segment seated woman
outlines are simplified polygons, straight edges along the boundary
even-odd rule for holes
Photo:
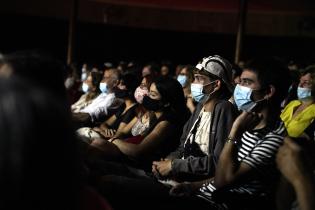
[[[128,142],[134,143],[138,143],[142,140],[144,135],[150,124],[152,124],[154,120],[154,116],[148,111],[144,108],[142,104],[143,100],[143,97],[149,94],[149,89],[152,82],[152,77],[148,75],[143,77],[140,86],[138,86],[134,92],[134,97],[138,104],[137,105],[135,110],[136,114],[132,120],[125,126],[121,129],[118,129],[116,133],[111,137],[110,141],[112,141],[112,139],[123,139]]]
[[[298,100],[291,101],[284,109],[280,116],[283,122],[287,132],[288,136],[293,137],[304,137],[310,139],[314,139],[314,134],[315,124],[314,120],[315,116],[315,103],[314,105],[315,100],[314,95],[315,97],[315,66],[308,66],[302,74],[297,90]]]
[[[92,138],[101,138],[108,139],[114,136],[118,132],[119,134],[138,113],[138,105],[135,100],[134,96],[134,92],[139,82],[136,75],[132,73],[127,73],[122,75],[118,87],[114,90],[116,98],[115,100],[123,101],[118,103],[121,104],[115,113],[110,116],[107,120],[97,127],[91,128],[86,127],[84,128],[80,128],[77,132],[82,138],[87,138],[89,142]]]
[[[183,92],[181,86],[175,79],[166,77],[159,78],[151,84],[149,96],[144,96],[143,103],[144,108],[150,111],[150,115],[155,118],[154,122],[150,124],[142,141],[138,144],[128,143],[122,139],[114,138],[109,141],[105,141],[102,139],[96,139],[91,143],[89,153],[93,156],[100,151],[102,156],[108,159],[113,158],[118,161],[121,161],[150,170],[151,168],[152,161],[165,157],[170,151],[174,150],[179,143],[179,139],[182,128],[189,116],[189,112],[186,107]]]
[[[74,113],[78,113],[87,106],[100,94],[99,85],[100,81],[102,80],[102,76],[100,73],[96,72],[90,72],[89,76],[87,78],[82,84],[82,90],[84,93],[77,102],[74,103],[71,107],[71,111]]]

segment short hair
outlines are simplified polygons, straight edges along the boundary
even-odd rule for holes
[[[312,81],[312,85],[311,89],[312,93],[311,93],[314,98],[315,94],[315,64],[308,66],[304,69],[301,72],[301,76],[303,76],[309,73],[311,76]]]
[[[260,58],[252,60],[246,63],[244,70],[252,71],[257,74],[258,81],[262,88],[266,88],[270,85],[275,86],[275,93],[269,101],[270,104],[277,113],[280,114],[281,103],[285,98],[288,92],[288,89],[291,83],[289,70],[283,62],[277,58],[273,57],[263,57],[265,58]]]

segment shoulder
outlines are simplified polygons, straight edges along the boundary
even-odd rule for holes
[[[219,112],[226,112],[237,113],[236,107],[229,101],[225,100],[219,100],[216,104],[213,111],[214,113]]]

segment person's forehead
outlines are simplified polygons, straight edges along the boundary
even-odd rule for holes
[[[198,73],[195,73],[194,76],[199,78],[208,79],[210,78],[206,76]]]
[[[250,79],[254,81],[257,81],[257,74],[254,72],[247,69],[244,69],[241,75],[241,79]]]
[[[113,71],[109,70],[108,70],[104,72],[104,77],[112,77],[113,73]]]
[[[187,68],[182,68],[180,72],[182,74],[187,74],[188,72]]]
[[[311,74],[309,73],[306,74],[301,76],[300,80],[311,80]]]

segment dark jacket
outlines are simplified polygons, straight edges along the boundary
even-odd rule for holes
[[[211,130],[209,138],[209,156],[205,155],[201,155],[197,156],[196,154],[187,156],[187,149],[184,148],[187,137],[190,131],[196,120],[198,120],[199,115],[203,107],[203,100],[198,104],[194,112],[184,126],[180,141],[180,145],[177,150],[169,154],[167,158],[172,160],[172,174],[176,180],[176,178],[180,180],[190,181],[202,179],[207,178],[214,176],[215,170],[217,166],[220,154],[224,146],[224,144],[228,136],[233,123],[237,115],[237,112],[234,106],[229,101],[225,100],[219,100],[215,105],[213,110],[211,114]],[[187,158],[183,159],[182,158],[184,155],[185,150]]]

